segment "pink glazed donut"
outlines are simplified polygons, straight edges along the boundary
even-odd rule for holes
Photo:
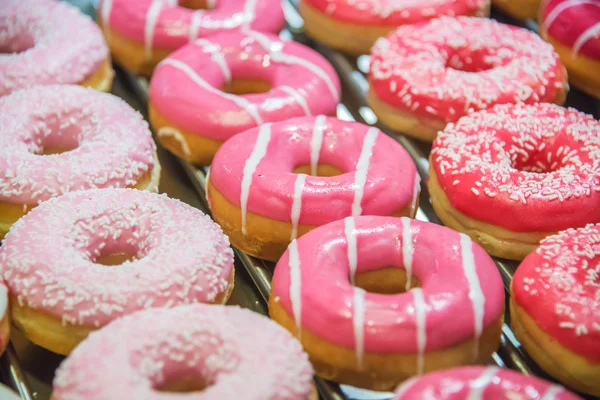
[[[420,178],[410,156],[399,144],[376,128],[323,116],[298,118],[274,124],[266,124],[238,135],[226,142],[218,152],[212,165],[206,191],[214,219],[220,224],[235,246],[247,253],[268,260],[277,261],[291,241],[318,226],[353,215],[416,216],[420,186]]]
[[[292,41],[283,41],[275,36],[249,31],[224,33],[205,39],[201,39],[174,52],[159,65],[151,80],[149,112],[151,124],[157,132],[159,141],[169,150],[192,163],[208,165],[222,143],[236,134],[268,122],[282,121],[294,117],[323,114],[334,115],[340,96],[340,84],[333,68],[323,57],[310,48]]]
[[[318,374],[334,381],[374,390],[389,390],[408,377],[430,371],[474,363],[486,363],[499,346],[504,312],[504,289],[502,279],[492,259],[467,236],[438,225],[404,218],[362,216],[350,217],[322,226],[292,242],[276,266],[269,303],[270,316],[299,338],[307,351]]]
[[[118,97],[71,85],[48,85],[17,91],[0,99],[0,239],[4,236],[14,222],[42,201],[69,192],[94,188],[119,187],[131,187],[157,192],[160,174],[160,165],[156,155],[156,148],[147,124],[140,115]]]
[[[148,307],[168,307],[195,302],[226,303],[233,285],[233,256],[228,240],[219,227],[208,216],[180,201],[149,192],[130,189],[96,189],[71,193],[44,202],[15,224],[0,248],[0,267],[11,294],[12,315],[15,323],[32,342],[60,354],[67,354],[91,332],[122,316]]]
[[[220,400],[242,398],[246,400],[318,400],[312,382],[312,368],[299,343],[281,327],[262,315],[234,306],[210,306],[197,304],[165,309],[154,309],[137,312],[113,322],[101,330],[90,335],[59,367],[53,383],[53,400],[85,399],[90,400],[122,399],[135,400],[187,399]]]
[[[58,84],[77,84],[106,92],[110,91],[114,74],[111,65],[109,53],[101,32],[96,24],[76,8],[66,3],[52,0],[1,0],[0,5],[0,96],[4,96],[16,90],[39,85]]]
[[[449,370],[431,373],[424,376],[411,379],[399,387],[396,392],[393,400],[414,400],[421,399],[452,400],[490,400],[507,399],[530,400],[582,400],[579,396],[571,393],[562,387],[540,379],[523,375],[511,370],[494,367],[463,367]]]
[[[133,72],[149,76],[156,65],[172,51],[200,37],[206,37],[220,32],[245,28],[263,32],[278,33],[284,25],[284,16],[280,0],[101,0],[97,17],[99,24],[103,27],[107,41],[116,60]]]
[[[402,27],[385,38],[379,39],[371,51],[369,103],[380,120],[392,129],[423,140],[432,141],[445,126],[472,112],[492,107],[497,104],[552,102],[559,104],[564,103],[568,88],[566,71],[552,47],[529,30],[499,23],[489,19],[466,17],[442,17],[420,25]]]

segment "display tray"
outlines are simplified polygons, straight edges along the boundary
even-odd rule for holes
[[[337,117],[344,120],[356,121],[377,127],[403,145],[414,160],[423,182],[427,180],[429,167],[428,157],[430,144],[417,141],[394,133],[379,124],[375,115],[367,105],[365,96],[368,85],[366,80],[369,64],[369,56],[350,57],[313,42],[302,33],[303,21],[296,9],[296,2],[283,0],[287,28],[279,35],[283,38],[295,40],[314,48],[326,57],[336,69],[342,84],[342,101],[337,110]],[[22,399],[27,400],[35,399],[49,400],[51,392],[51,384],[56,368],[64,358],[30,343],[17,332],[13,332],[10,346],[0,360],[0,379],[19,392]],[[274,264],[254,258],[234,248],[236,256],[236,283],[229,304],[237,304],[263,314],[267,313],[266,303],[269,293]],[[171,155],[159,146],[159,158],[163,168],[160,191],[209,213],[205,197],[206,169],[193,166]],[[507,312],[500,347],[493,356],[492,363],[519,371],[528,375],[535,375],[552,381],[525,353],[511,331]],[[112,93],[125,100],[146,117],[148,96],[146,79],[136,77],[116,67],[116,77]],[[316,377],[315,381],[322,399],[331,400],[350,399],[354,400],[385,399],[391,396],[387,393],[363,391],[329,382]],[[600,102],[571,87],[566,105],[594,115],[597,119],[600,115]],[[416,219],[440,224],[432,208],[427,186],[422,184],[419,207]],[[494,258],[504,281],[507,303],[510,295],[509,286],[518,262]],[[492,17],[503,22],[526,27],[535,30],[537,25],[531,21],[520,23],[494,11]]]

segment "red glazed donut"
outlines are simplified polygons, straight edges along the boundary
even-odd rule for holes
[[[370,87],[368,98],[369,103],[379,119],[392,129],[430,142],[446,124],[457,120],[463,115],[499,104],[549,102],[563,104],[568,86],[566,72],[557,55],[550,46],[530,31],[486,19],[463,17],[455,18],[442,17],[421,25],[402,27],[387,37],[379,39],[372,50],[371,66],[369,75]]]
[[[600,224],[591,224],[583,228],[563,231],[542,241],[539,248],[528,256],[518,268],[512,282],[511,313],[511,323],[517,338],[535,361],[551,375],[573,389],[600,397],[600,291]]]
[[[546,0],[540,14],[539,23],[541,36],[553,45],[569,73],[569,80],[580,89],[595,97],[600,98],[600,42],[600,0]]]
[[[209,165],[221,144],[236,134],[269,122],[276,122],[307,115],[334,114],[341,94],[339,80],[332,66],[317,52],[296,42],[281,40],[275,36],[249,31],[224,33],[196,41],[176,51],[163,61],[156,70],[150,83],[150,98],[149,111],[151,124],[157,132],[158,140],[170,151],[192,163]]]
[[[449,370],[431,373],[423,376],[414,378],[400,386],[397,390],[393,400],[409,400],[424,399],[447,400],[496,400],[500,399],[529,400],[581,400],[579,396],[571,393],[562,387],[533,377],[523,375],[513,371],[496,367],[463,367]]]
[[[574,110],[546,103],[532,105],[501,105],[489,110],[471,114],[448,126],[435,140],[431,154],[429,187],[435,212],[447,226],[468,234],[492,255],[514,259],[522,259],[536,248],[541,239],[558,231],[600,221],[600,123],[592,117]]]
[[[98,22],[103,28],[108,43],[115,60],[133,72],[149,76],[156,65],[172,51],[198,38],[213,35],[220,32],[245,28],[277,34],[284,24],[284,17],[280,1],[276,0],[101,0],[97,15]]]
[[[489,14],[490,0],[392,0],[303,0],[300,4],[299,10],[304,20],[304,28],[308,34],[317,40],[330,46],[347,52],[356,55],[368,53],[372,45],[378,38],[386,35],[392,30],[400,26],[420,23],[443,15],[452,16],[466,15],[483,17]]]
[[[352,215],[416,216],[421,180],[409,155],[398,143],[375,128],[353,122],[320,116],[298,118],[275,124],[266,124],[238,135],[226,142],[218,152],[211,169],[206,191],[214,219],[220,224],[235,246],[247,253],[263,259],[277,261],[292,240],[321,225]]]
[[[317,228],[292,243],[275,268],[268,309],[272,318],[298,337],[309,355],[317,373],[325,378],[359,387],[377,390],[389,390],[408,377],[428,371],[476,363],[486,363],[499,345],[504,312],[504,287],[498,270],[491,258],[467,236],[438,225],[403,218],[361,216],[347,218]]]

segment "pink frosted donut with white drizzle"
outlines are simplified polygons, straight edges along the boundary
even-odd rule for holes
[[[166,309],[154,309],[141,311],[117,320],[101,330],[90,335],[58,368],[53,384],[52,400],[84,399],[89,400],[124,399],[133,400],[153,400],[183,398],[194,400],[220,400],[242,398],[249,400],[318,400],[312,382],[312,369],[306,355],[297,341],[283,329],[264,316],[235,306],[210,306],[198,304]]]
[[[353,215],[415,216],[418,206],[418,197],[420,190],[420,178],[409,154],[395,141],[376,128],[321,115],[317,117],[304,117],[274,124],[266,124],[233,137],[219,150],[211,167],[207,191],[209,203],[214,217],[231,239],[233,244],[245,252],[263,259],[277,261],[291,241],[318,226]]]
[[[591,224],[582,228],[565,230],[543,240],[538,248],[526,258],[519,266],[512,281],[511,292],[511,324],[517,338],[531,357],[548,373],[566,385],[578,391],[600,397],[600,383],[597,379],[600,375],[600,224]]]
[[[281,2],[277,0],[107,0],[101,0],[97,16],[98,22],[103,28],[108,43],[115,60],[133,72],[149,76],[156,65],[172,51],[199,38],[207,37],[225,31],[248,29],[277,34],[285,23]]]
[[[581,400],[581,398],[562,387],[535,377],[526,376],[511,370],[495,367],[463,367],[443,371],[435,372],[409,380],[397,389],[393,400],[411,400],[429,398],[439,400],[489,400],[508,399],[531,400]]]
[[[498,105],[492,109],[471,114],[446,127],[434,142],[431,153],[429,188],[434,209],[445,225],[469,235],[492,255],[512,259],[522,259],[534,250],[544,237],[565,229],[600,222],[600,123],[589,115],[548,103],[539,103],[532,105]]]
[[[269,303],[270,316],[297,336],[308,353],[317,373],[324,377],[338,382],[376,390],[389,390],[408,377],[434,370],[469,364],[487,362],[499,344],[504,311],[504,290],[502,280],[492,259],[467,236],[438,225],[404,218],[362,216],[350,217],[322,226],[292,242],[275,269]]]
[[[591,95],[600,98],[600,77],[597,72],[600,68],[600,2],[596,0],[548,0],[543,3],[539,19],[540,35],[546,40],[553,45],[568,70],[570,83]]]
[[[313,38],[331,47],[336,48],[355,55],[367,54],[375,41],[380,37],[386,36],[392,30],[400,26],[418,24],[444,15],[451,16],[477,16],[481,17],[489,15],[490,0],[344,0],[301,0],[299,10],[304,20],[304,30]]]
[[[0,99],[0,239],[15,221],[36,205],[53,197],[69,192],[94,188],[119,187],[133,187],[157,192],[160,174],[160,165],[155,155],[156,149],[147,124],[140,115],[122,100],[113,95],[101,93],[73,85],[48,85],[17,91]]]
[[[111,90],[113,74],[109,53],[101,32],[96,24],[76,8],[64,2],[51,0],[1,0],[0,5],[0,96],[7,95],[13,91],[39,85],[58,84],[77,84],[106,92]]]
[[[281,121],[295,117],[324,114],[334,115],[340,96],[340,84],[333,67],[320,55],[313,50],[296,42],[281,40],[275,36],[249,31],[224,33],[196,41],[174,52],[158,66],[150,83],[150,120],[160,142],[169,150],[192,163],[208,165],[222,143],[237,134],[265,123]]]
[[[488,19],[465,17],[452,18],[442,17],[424,24],[402,27],[388,36],[377,41],[371,52],[368,101],[380,120],[394,130],[424,140],[432,141],[445,126],[472,112],[503,104],[550,102],[560,104],[564,103],[568,88],[566,71],[552,47],[531,31],[504,24]]]
[[[11,294],[11,305],[14,322],[32,342],[60,354],[67,354],[91,332],[124,315],[150,307],[168,307],[191,303],[225,303],[233,286],[233,255],[227,238],[208,216],[180,201],[149,192],[132,189],[96,189],[71,193],[48,200],[33,210],[14,225],[0,248],[0,267]]]

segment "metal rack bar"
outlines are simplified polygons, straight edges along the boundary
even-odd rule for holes
[[[0,359],[0,364],[2,367],[3,377],[7,384],[18,393],[23,400],[33,400],[34,397],[28,383],[25,375],[22,369],[18,358],[12,343],[9,343],[5,352]]]

